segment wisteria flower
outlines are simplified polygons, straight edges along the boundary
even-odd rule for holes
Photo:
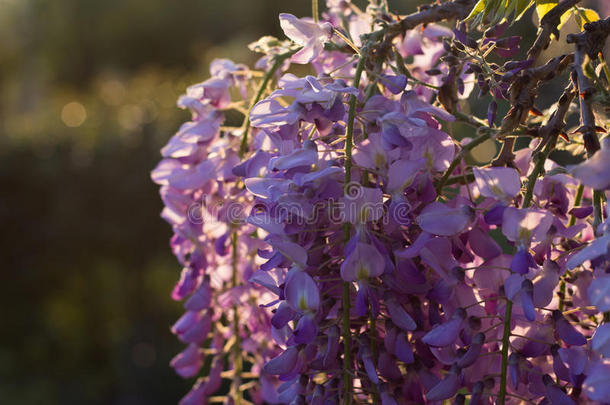
[[[315,59],[322,51],[324,43],[328,41],[332,34],[332,26],[328,23],[317,24],[303,19],[299,19],[291,14],[282,13],[279,17],[281,27],[287,37],[303,47],[291,57],[291,61],[295,63],[304,64],[308,63]]]

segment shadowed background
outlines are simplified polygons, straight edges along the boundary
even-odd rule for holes
[[[158,151],[189,114],[174,107],[177,98],[187,86],[208,78],[207,64],[216,56],[252,65],[257,57],[245,45],[268,33],[283,38],[277,16],[280,11],[302,16],[310,16],[310,3],[274,0],[180,1],[146,0],[0,0],[0,204],[2,291],[0,295],[0,404],[173,404],[193,385],[177,377],[167,363],[183,346],[168,330],[181,313],[181,304],[173,302],[168,295],[181,270],[168,247],[170,228],[159,216],[162,207],[157,186],[150,181],[149,173],[161,156]],[[390,1],[392,12],[413,12],[418,1]],[[519,31],[529,44],[535,32],[529,13]],[[488,99],[473,106],[476,112],[484,116]]]

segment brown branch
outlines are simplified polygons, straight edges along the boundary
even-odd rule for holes
[[[537,37],[534,43],[528,51],[526,58],[536,60],[542,51],[547,48],[550,42],[550,35],[554,34],[556,38],[559,38],[559,32],[557,28],[560,23],[562,15],[575,5],[581,1],[579,0],[562,0],[546,14],[543,17],[540,22],[540,29]]]
[[[574,54],[566,54],[551,59],[547,64],[537,67],[526,70],[526,72],[530,73],[535,78],[540,81],[544,81],[549,80],[555,76],[555,75],[560,73],[574,61]]]
[[[601,52],[610,33],[610,16],[602,20],[584,24],[584,31],[578,34],[567,35],[567,43],[575,43],[575,52],[574,71],[576,72],[580,103],[581,125],[579,131],[583,134],[583,138],[588,157],[593,156],[600,148],[600,143],[596,133],[595,117],[592,110],[591,99],[595,92],[595,88],[584,72],[584,66],[588,63],[587,56],[594,61]],[[594,190],[593,197],[593,204],[595,213],[593,225],[595,230],[602,220],[602,192],[599,190]]]
[[[586,23],[584,26],[584,31],[580,33],[568,35],[566,41],[570,43],[580,44],[584,46],[587,53],[592,59],[596,59],[598,54],[603,50],[606,40],[610,32],[610,17],[606,17],[605,19]]]
[[[380,41],[383,37],[385,44],[390,43],[392,39],[421,24],[431,23],[454,18],[462,19],[468,16],[473,7],[476,2],[475,0],[453,0],[441,4],[437,4],[422,6],[419,11],[406,16],[398,22],[392,23],[387,25],[383,28],[374,32],[362,35],[363,39],[367,40]]]
[[[469,15],[476,1],[472,0],[455,0],[444,3],[428,6],[417,13],[411,14],[400,21],[399,26],[400,32],[404,32],[413,28],[414,28],[420,24],[455,18],[462,19]]]
[[[491,162],[492,166],[500,167],[505,166],[513,167],[515,158],[514,149],[516,138],[507,138],[503,141],[499,155]]]
[[[513,84],[510,90],[512,107],[502,122],[501,133],[505,134],[512,131],[525,120],[535,101],[537,88],[540,80],[548,80],[556,74],[554,72],[563,70],[569,62],[567,58],[560,59],[554,58],[543,66],[529,69],[520,76]],[[562,0],[546,14],[541,19],[539,32],[535,41],[528,51],[527,58],[535,61],[539,57],[541,52],[549,46],[552,33],[559,39],[559,32],[557,28],[561,20],[561,16],[581,0]],[[496,166],[512,165],[515,156],[513,150],[516,139],[506,139],[497,158],[491,163]]]
[[[511,133],[521,124],[525,121],[530,111],[534,107],[534,103],[538,94],[537,90],[540,82],[550,80],[562,71],[574,61],[574,55],[570,54],[553,58],[544,65],[527,69],[523,71],[514,81],[509,89],[511,108],[503,120],[501,126],[498,136],[507,135]],[[506,138],[498,156],[492,163],[493,166],[503,166],[507,165],[512,166],[514,158],[513,148],[515,143],[515,138]]]
[[[585,24],[584,31],[578,34],[572,34],[567,36],[567,43],[575,43],[575,50],[574,71],[576,71],[580,104],[581,126],[579,130],[583,135],[586,150],[589,157],[593,155],[600,147],[599,139],[597,138],[595,120],[591,104],[591,98],[595,92],[595,88],[584,72],[584,66],[588,61],[587,56],[595,60],[603,47],[607,38],[610,33],[610,16],[605,19],[590,23]]]
[[[577,76],[579,91],[581,126],[578,130],[582,133],[585,146],[588,156],[591,157],[596,151],[600,149],[600,144],[596,133],[595,124],[595,119],[590,101],[591,97],[595,91],[595,90],[591,83],[584,73],[582,66],[585,62],[584,51],[577,46],[575,65],[575,69]]]
[[[536,163],[531,173],[528,177],[527,185],[522,207],[526,208],[530,206],[533,195],[534,187],[538,178],[544,171],[544,165],[551,152],[554,150],[559,133],[562,131],[565,125],[564,119],[569,109],[571,102],[575,95],[572,84],[570,84],[564,91],[557,104],[557,108],[544,126],[539,129],[539,132],[543,137],[541,142],[536,149],[533,154]]]
[[[538,130],[538,135],[542,137],[542,140],[534,152],[534,154],[539,151],[541,151],[545,144],[549,142],[551,138],[555,137],[556,138],[565,126],[564,120],[573,99],[576,94],[573,84],[569,84],[557,102],[557,107],[546,124]]]

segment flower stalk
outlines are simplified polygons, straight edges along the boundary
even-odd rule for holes
[[[254,99],[251,104],[247,115],[244,119],[245,125],[239,150],[239,156],[243,158],[248,148],[248,134],[251,126],[250,117],[250,113],[254,105],[260,101],[267,87],[273,76],[286,59],[292,55],[295,51],[289,52],[275,56],[273,65],[271,67],[265,74],[256,94]]]
[[[350,298],[351,282],[343,282],[343,334],[344,356],[344,368],[347,372],[344,373],[344,394],[343,403],[347,405],[351,404],[352,398],[352,382],[350,373],[352,364],[351,359],[351,328],[350,315],[351,305]],[[353,138],[357,96],[353,95],[350,96],[345,146],[345,192],[347,192],[347,187],[351,181]],[[353,87],[358,88],[365,63],[365,58],[361,55],[359,58],[353,82]],[[350,239],[351,229],[350,223],[346,222],[344,226],[344,241],[346,242]]]

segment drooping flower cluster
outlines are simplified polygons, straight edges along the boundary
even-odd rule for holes
[[[198,380],[192,391],[182,400],[183,404],[200,404],[222,386],[222,377],[234,380],[233,392],[239,392],[240,376],[247,361],[251,373],[258,374],[265,360],[277,353],[278,349],[270,343],[271,337],[269,328],[270,314],[258,305],[260,301],[270,300],[271,294],[261,287],[243,284],[257,269],[257,249],[264,249],[264,243],[249,235],[256,230],[242,222],[253,198],[242,188],[236,167],[240,162],[239,151],[240,139],[234,131],[221,128],[225,119],[224,110],[231,107],[231,91],[236,89],[246,96],[250,73],[247,68],[226,60],[215,60],[210,67],[211,78],[199,84],[191,86],[178,102],[179,106],[192,112],[192,121],[185,123],[162,150],[163,159],[152,173],[153,180],[161,185],[161,196],[166,206],[161,216],[173,226],[174,234],[171,240],[172,250],[184,267],[181,276],[172,293],[172,298],[185,301],[185,313],[170,329],[187,347],[170,362],[180,376],[189,378],[199,375],[202,368],[206,369],[206,377]],[[260,401],[269,399],[264,395],[273,395],[273,388],[259,389],[251,390],[251,395]],[[235,346],[235,355],[228,358],[230,374],[225,375],[226,349]],[[261,376],[261,387],[273,387],[273,379]]]
[[[226,60],[213,61],[208,80],[188,88],[177,104],[193,114],[162,150],[163,159],[152,173],[166,207],[161,215],[173,226],[172,249],[184,269],[171,297],[185,301],[185,313],[170,329],[187,346],[170,363],[183,378],[201,376],[182,404],[206,404],[211,396],[229,403],[325,404],[348,403],[416,404],[429,403],[480,404],[525,402],[553,404],[610,402],[610,328],[607,323],[610,306],[610,212],[604,212],[603,191],[610,188],[607,141],[581,164],[566,167],[547,158],[554,148],[572,150],[559,138],[575,92],[571,84],[544,122],[534,119],[527,130],[518,127],[528,117],[521,110],[536,99],[531,92],[548,69],[566,69],[566,57],[533,69],[533,59],[506,63],[502,68],[486,61],[491,51],[504,59],[515,55],[520,37],[500,38],[505,26],[496,26],[477,42],[475,28],[460,22],[454,31],[437,23],[419,24],[396,35],[382,6],[370,6],[365,13],[349,2],[329,0],[321,23],[281,13],[280,25],[292,43],[265,36],[250,48],[265,54],[256,66],[266,69],[263,75]],[[493,164],[473,165],[468,151],[493,137],[506,144],[508,132],[533,137],[528,147],[501,153]],[[463,104],[477,84],[482,96],[491,91],[494,98],[486,121],[467,114]],[[494,127],[497,101],[519,102],[507,116],[501,127]],[[472,138],[459,140],[453,136],[456,120],[477,127]],[[311,64],[316,73],[301,78],[288,71],[291,64]],[[246,115],[242,126],[230,126],[224,115],[231,109]],[[439,19],[469,15],[439,13]]]

